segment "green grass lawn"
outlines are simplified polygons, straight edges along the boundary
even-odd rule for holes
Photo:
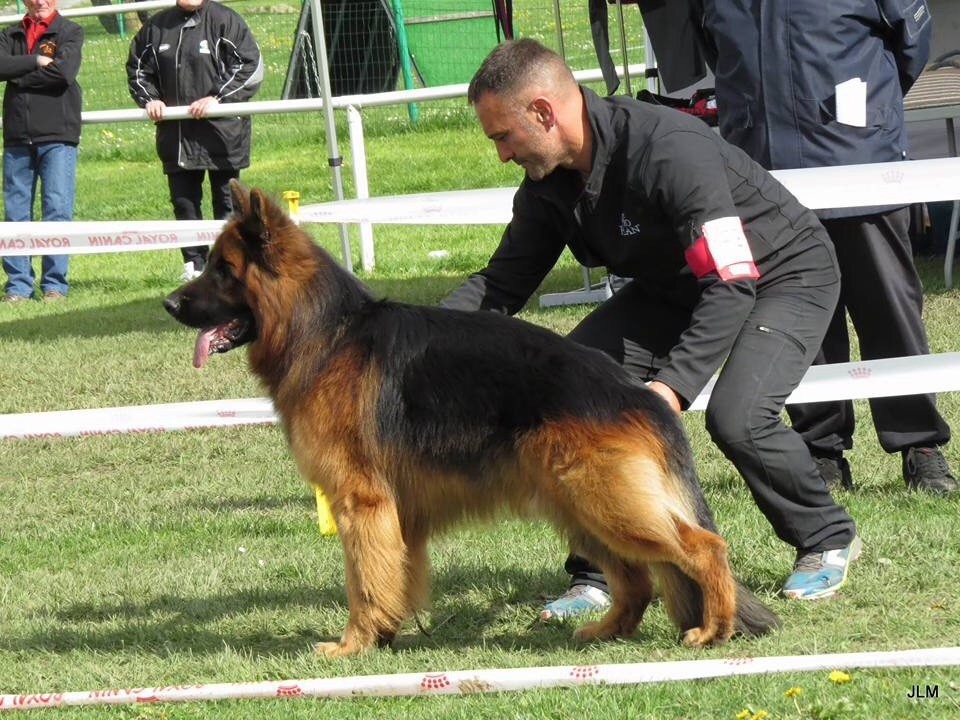
[[[429,635],[407,625],[393,648],[334,663],[313,656],[311,643],[338,636],[348,617],[338,539],[318,533],[313,496],[298,474],[277,426],[54,440],[0,441],[0,694],[486,668],[611,663],[907,649],[955,645],[960,634],[958,504],[905,491],[898,459],[879,449],[866,403],[857,403],[859,425],[851,458],[858,490],[837,496],[858,522],[866,549],[843,592],[834,600],[809,604],[785,601],[776,594],[794,560],[753,504],[741,479],[709,442],[699,412],[685,415],[703,485],[741,579],[784,618],[783,629],[764,638],[697,652],[682,648],[661,607],[653,605],[635,638],[583,647],[571,641],[571,627],[535,624],[542,596],[564,590],[564,544],[543,524],[512,521],[460,529],[433,543],[434,605],[424,619]],[[171,320],[160,305],[182,271],[178,251],[76,257],[71,264],[71,298],[60,304],[0,305],[0,413],[262,396],[241,352],[215,357],[202,372],[191,367],[194,333]],[[415,718],[683,718],[776,718],[960,718],[957,668],[852,671],[849,683],[838,684],[819,672],[611,688],[595,687],[474,697],[230,702],[63,710],[57,717],[91,719],[366,718],[376,713]],[[519,180],[516,167],[502,166],[462,102],[422,106],[421,122],[412,127],[403,108],[364,111],[372,195],[509,185]],[[377,271],[363,278],[377,293],[412,302],[434,304],[483,263],[500,238],[496,227],[376,227]],[[77,206],[77,219],[162,219],[171,216],[149,126],[127,125],[85,128]],[[257,117],[253,161],[243,180],[277,195],[297,188],[306,204],[333,199],[320,115]],[[934,352],[956,351],[960,327],[960,291],[944,289],[940,264],[924,260],[919,265],[927,290],[925,316]],[[567,332],[590,308],[539,309],[533,301],[522,317],[560,332]],[[577,287],[581,271],[565,257],[542,291]],[[952,427],[960,428],[958,396],[942,395],[939,406]],[[339,256],[336,228],[312,227],[318,241]],[[938,687],[939,698],[913,702],[906,698],[914,685]],[[955,443],[945,449],[953,466],[960,469],[960,454]],[[430,259],[435,248],[450,252],[445,260]]]

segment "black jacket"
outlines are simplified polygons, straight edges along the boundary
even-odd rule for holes
[[[38,41],[33,53],[27,53],[26,33],[21,23],[9,27],[0,34],[0,81],[6,81],[3,104],[3,134],[5,147],[50,142],[78,144],[80,139],[82,102],[81,89],[77,81],[84,35],[82,28],[58,14]],[[41,69],[37,65],[37,54],[52,52],[54,62]]]
[[[203,97],[216,96],[222,103],[247,101],[255,95],[263,78],[263,67],[260,49],[243,19],[233,10],[210,0],[206,0],[197,12],[187,14],[177,6],[157,13],[140,30],[132,42],[127,65],[129,91],[135,102],[142,108],[151,100],[161,100],[169,106],[185,106]],[[250,165],[251,121],[249,116],[163,121],[157,124],[156,137],[157,151],[166,173],[182,170],[239,169]]]
[[[827,3],[780,0],[694,0],[700,7],[700,26],[708,61],[715,73],[721,134],[765,167],[780,169],[897,161],[905,158],[907,149],[902,100],[922,70],[929,56],[932,24],[925,0],[831,0]],[[836,121],[836,85],[858,77],[867,83],[866,127],[854,127]],[[862,215],[880,208],[860,208],[821,211],[821,217]]]
[[[557,169],[538,182],[526,177],[514,197],[513,217],[488,265],[445,300],[444,306],[470,310],[488,309],[511,314],[518,312],[544,279],[566,246],[585,267],[604,266],[617,275],[630,277],[692,311],[691,324],[657,376],[690,403],[725,359],[756,299],[771,287],[832,285],[840,278],[828,239],[814,213],[802,206],[780,183],[737,148],[723,141],[704,122],[679,112],[620,96],[603,99],[583,88],[594,142],[593,166],[585,187],[576,170]],[[722,280],[714,272],[697,280],[684,254],[701,239],[704,222],[739,216],[759,274],[758,279]]]

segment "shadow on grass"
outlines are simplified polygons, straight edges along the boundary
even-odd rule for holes
[[[135,332],[165,333],[179,332],[180,327],[164,310],[162,304],[163,296],[159,295],[155,298],[135,300],[124,304],[61,310],[65,305],[57,305],[58,312],[19,318],[10,318],[2,323],[4,337],[8,339],[28,341],[47,338],[108,338]],[[72,301],[68,299],[63,304],[68,304]]]
[[[133,648],[163,656],[176,652],[218,654],[227,646],[260,656],[300,656],[315,642],[338,639],[348,618],[343,586],[327,587],[317,584],[277,591],[253,589],[206,597],[160,594],[147,601],[106,604],[79,603],[62,607],[51,615],[48,628],[21,635],[12,633],[0,638],[0,648],[14,652],[42,648],[46,653],[109,652]],[[508,649],[519,647],[562,648],[570,645],[575,624],[545,625],[536,622],[541,604],[540,589],[557,588],[563,581],[558,572],[530,572],[516,566],[493,572],[479,565],[448,576],[438,576],[432,590],[433,607],[425,626],[430,634],[425,636],[412,621],[404,625],[395,643],[395,649],[458,648],[476,643],[482,633],[484,645]],[[262,621],[263,612],[286,613],[298,607],[306,614],[317,611],[319,624],[313,628],[301,615],[274,625]],[[245,626],[245,631],[215,628],[224,622]],[[510,628],[497,633],[496,625],[505,625]],[[498,598],[490,604],[483,599]],[[643,638],[642,628],[635,637]]]

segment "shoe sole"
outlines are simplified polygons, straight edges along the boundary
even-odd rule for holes
[[[844,568],[844,571],[840,582],[833,586],[816,593],[801,594],[794,592],[784,590],[783,593],[789,599],[808,601],[827,599],[835,595],[840,588],[845,584],[850,565],[859,558],[862,552],[862,542],[858,535],[852,543],[850,555]]]
[[[912,492],[923,493],[941,497],[949,496],[955,494],[959,487],[955,484],[951,486],[937,486],[922,482],[913,484],[908,481],[907,486],[908,490]]]

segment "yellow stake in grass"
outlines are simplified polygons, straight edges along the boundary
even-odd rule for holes
[[[318,487],[315,491],[318,517],[318,524],[321,534],[329,536],[337,534],[337,529],[335,521],[330,510],[329,505],[324,495]],[[300,193],[294,190],[287,190],[282,193],[282,198],[287,201],[289,215],[294,219],[298,218]]]
[[[288,214],[295,219],[299,216],[299,206],[300,192],[293,190],[287,190],[282,193],[282,197],[288,203]]]
[[[316,492],[316,498],[319,528],[322,535],[328,536],[337,534],[337,527],[331,512],[326,498],[321,490],[317,487]]]

